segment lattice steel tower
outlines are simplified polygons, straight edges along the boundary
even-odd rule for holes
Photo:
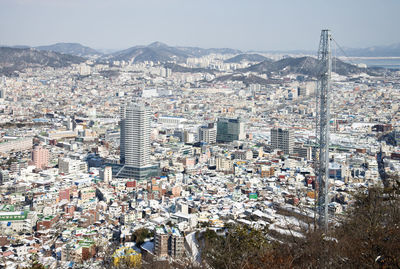
[[[331,70],[332,66],[331,51],[331,34],[329,30],[322,30],[321,33],[318,55],[319,68],[316,101],[316,109],[317,113],[316,118],[316,131],[317,145],[319,148],[319,154],[316,159],[316,172],[318,180],[318,202],[319,224],[322,227],[326,230],[328,229],[328,205],[329,201],[328,197],[329,191],[329,136],[330,114],[330,106]]]

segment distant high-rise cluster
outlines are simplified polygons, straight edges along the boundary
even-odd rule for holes
[[[73,266],[78,268],[141,267],[142,263],[167,267],[200,267],[205,264],[237,268],[239,263],[248,259],[217,260],[205,254],[209,244],[202,239],[212,234],[207,231],[241,233],[231,223],[265,231],[264,236],[278,238],[283,248],[315,231],[336,234],[344,216],[354,209],[352,203],[358,192],[384,187],[388,192],[400,175],[400,104],[399,77],[400,60],[368,59],[368,63],[386,63],[388,68],[375,68],[355,66],[331,57],[331,42],[336,43],[328,30],[323,30],[317,58],[295,53],[285,57],[280,53],[246,53],[230,49],[207,49],[184,47],[173,47],[157,42],[147,46],[137,46],[120,52],[103,54],[77,44],[57,44],[40,49],[0,48],[0,75],[0,101],[0,244],[2,248],[0,267],[31,267],[32,249],[38,262],[48,268]],[[389,250],[370,254],[373,263],[390,267],[387,253],[400,258],[400,251],[395,253]],[[310,257],[299,263],[326,267],[327,262],[317,254],[312,262]],[[346,264],[357,264],[356,268],[363,268],[362,260],[352,255],[358,261],[346,260]],[[384,195],[383,205],[394,202],[395,195]],[[357,225],[360,235],[365,234],[370,227]],[[254,266],[269,268],[261,261],[253,260]],[[384,217],[378,225],[396,222]],[[66,55],[47,51],[64,51]]]

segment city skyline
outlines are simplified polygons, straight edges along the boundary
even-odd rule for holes
[[[0,0],[0,268],[226,268],[398,268],[400,260],[400,195],[400,56],[398,2],[391,0],[339,1],[259,0],[243,1],[139,0]],[[1,47],[6,44],[31,47]]]
[[[245,4],[238,1],[212,3],[211,1],[193,2],[184,2],[177,0],[165,2],[153,0],[145,3],[134,1],[130,2],[122,0],[110,2],[102,1],[56,1],[42,0],[38,1],[24,0],[13,1],[5,0],[0,3],[1,26],[0,33],[2,37],[1,44],[6,46],[21,45],[35,46],[52,44],[60,42],[76,42],[97,49],[122,49],[137,45],[145,45],[157,41],[173,46],[188,46],[210,48],[219,48],[226,47],[248,51],[249,50],[265,51],[274,50],[316,50],[314,38],[322,28],[328,28],[334,32],[336,40],[343,46],[357,48],[394,44],[400,42],[398,37],[400,33],[396,26],[400,23],[396,12],[400,6],[397,1],[387,1],[383,4],[373,1],[363,1],[360,9],[361,1],[353,1],[344,5],[339,2],[331,3],[324,3],[317,1],[310,1],[306,4],[294,1],[253,1],[251,5]]]

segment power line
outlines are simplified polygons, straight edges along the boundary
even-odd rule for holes
[[[357,64],[353,62],[349,56],[348,56],[344,50],[338,43],[335,39],[332,38],[332,41],[334,41],[334,43],[340,50],[349,62],[353,64],[353,65],[357,65]],[[335,61],[336,62],[337,60],[337,56]]]

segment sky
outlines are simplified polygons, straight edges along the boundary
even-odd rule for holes
[[[0,0],[0,45],[23,45],[36,46],[53,44],[59,42],[75,42],[98,49],[123,49],[137,45],[145,45],[158,40],[172,46],[196,46],[206,48],[220,48],[225,47],[246,50],[266,51],[271,50],[317,50],[321,29],[331,29],[334,38],[340,46],[356,48],[400,43],[400,0],[187,0]]]

